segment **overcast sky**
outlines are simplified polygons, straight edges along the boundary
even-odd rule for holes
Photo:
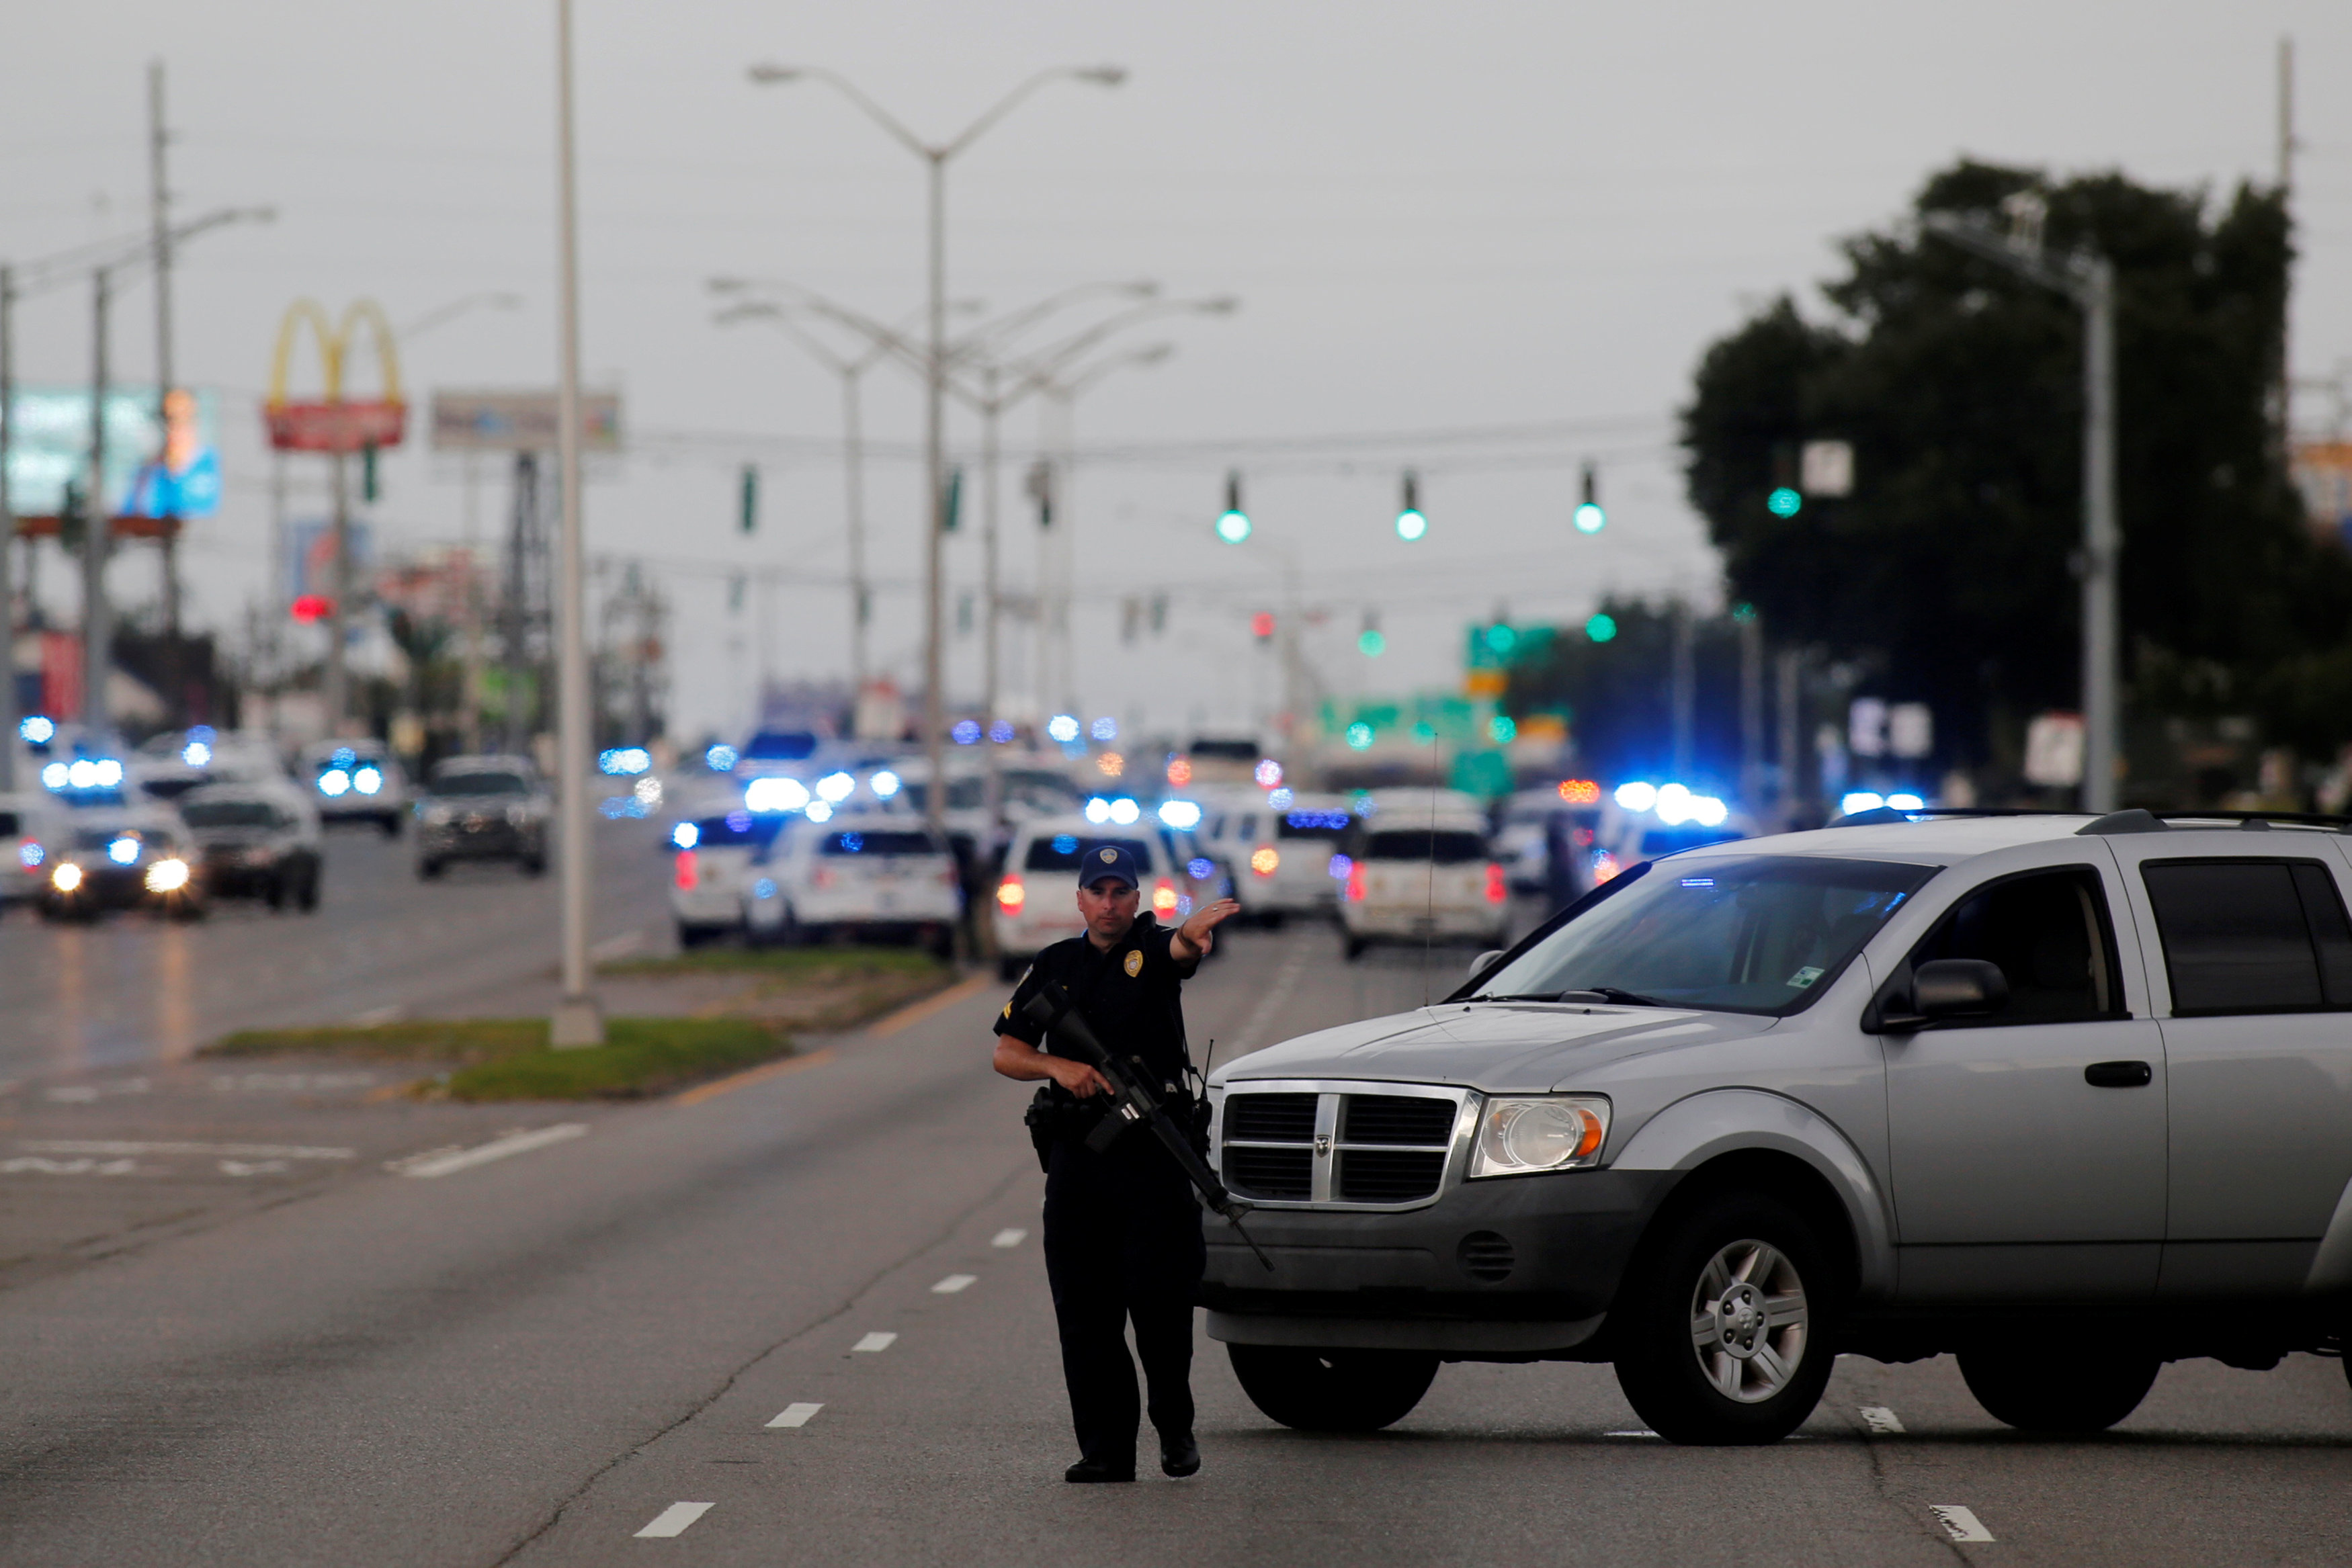
[[[921,302],[921,166],[822,84],[754,88],[744,68],[765,58],[837,68],[929,138],[944,138],[1036,68],[1105,61],[1133,73],[1122,88],[1056,85],[1025,104],[952,167],[950,289],[1000,311],[1090,279],[1157,278],[1173,297],[1239,296],[1237,315],[1166,321],[1130,340],[1176,346],[1164,363],[1110,374],[1077,405],[1082,465],[1073,497],[1080,706],[1158,727],[1246,719],[1275,690],[1247,617],[1297,600],[1318,614],[1306,643],[1317,675],[1336,693],[1404,692],[1456,682],[1463,625],[1502,608],[1521,620],[1581,619],[1604,591],[1714,597],[1718,570],[1682,497],[1671,432],[1699,351],[1760,301],[1830,274],[1836,237],[1894,218],[1927,172],[1961,154],[2210,189],[2275,174],[2277,39],[2294,35],[2302,85],[2294,353],[2298,374],[2326,376],[2352,349],[2352,6],[2314,3],[1784,5],[1013,4],[801,6],[578,0],[586,369],[624,393],[632,448],[587,494],[591,551],[654,560],[671,600],[675,726],[692,734],[744,723],[761,659],[777,677],[840,677],[849,660],[840,466],[822,450],[759,443],[839,434],[838,384],[770,329],[713,326],[706,279],[727,272],[787,277],[888,319]],[[256,410],[278,318],[294,297],[378,298],[397,322],[478,291],[514,291],[520,310],[473,313],[408,345],[408,387],[549,384],[554,355],[551,3],[89,4],[16,15],[0,90],[0,255],[29,258],[144,223],[143,72],[167,61],[180,212],[267,202],[278,224],[209,235],[188,249],[177,287],[181,377],[223,390],[228,501],[189,541],[193,621],[228,629],[272,596],[268,468]],[[877,662],[909,677],[919,663],[917,397],[904,376],[879,371],[868,402]],[[375,526],[391,549],[457,540],[467,524],[462,468],[413,444],[389,459]],[[42,382],[87,379],[87,296],[77,288],[22,307],[20,375]],[[1036,427],[1028,410],[1007,417],[1006,566],[1016,591],[1034,573],[1036,536],[1018,476]],[[1228,466],[1243,469],[1257,538],[1236,549],[1211,535]],[[143,378],[153,357],[144,287],[122,302],[118,372]],[[1581,461],[1598,462],[1610,526],[1591,539],[1567,527]],[[1407,545],[1391,528],[1403,468],[1419,468],[1429,537]],[[1122,598],[1168,595],[1167,632],[1120,643]],[[735,532],[736,473],[750,459],[763,471],[760,532]],[[978,583],[976,528],[951,544],[952,592]],[[322,509],[313,458],[295,464],[297,517]],[[494,536],[506,492],[499,475],[479,486],[479,528]],[[118,565],[118,598],[152,599],[152,566]],[[956,689],[977,689],[977,639],[954,642]],[[730,612],[727,576],[738,567],[771,573]],[[1378,661],[1354,651],[1368,614],[1389,634]],[[1442,433],[1529,427],[1473,446]],[[1392,438],[1283,449],[1279,438]],[[1015,634],[1013,683],[1034,685]]]

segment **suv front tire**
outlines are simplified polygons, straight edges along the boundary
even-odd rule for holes
[[[1720,1192],[1672,1217],[1621,1292],[1612,1325],[1620,1336],[1614,1367],[1622,1388],[1637,1413],[1659,1435],[1679,1444],[1708,1446],[1767,1445],[1785,1437],[1810,1416],[1822,1396],[1835,1357],[1827,1334],[1831,1270],[1812,1227],[1795,1208],[1769,1195]]]

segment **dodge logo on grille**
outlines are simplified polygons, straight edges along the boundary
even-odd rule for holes
[[[1332,1139],[1328,1134],[1317,1134],[1314,1140],[1315,1154],[1319,1157],[1327,1157],[1331,1154]]]

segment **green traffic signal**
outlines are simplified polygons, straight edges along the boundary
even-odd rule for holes
[[[1801,509],[1802,498],[1800,493],[1792,487],[1784,486],[1775,488],[1769,495],[1767,501],[1768,509],[1777,517],[1784,518],[1795,516]]]

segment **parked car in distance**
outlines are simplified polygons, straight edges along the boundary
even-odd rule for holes
[[[25,791],[0,796],[0,908],[10,903],[27,903],[38,899],[48,883],[47,860],[67,831],[71,811],[47,793]]]
[[[298,776],[308,784],[320,816],[329,825],[348,821],[373,822],[388,837],[397,837],[411,809],[411,792],[406,776],[395,757],[382,742],[365,737],[319,742],[302,750]]]
[[[769,862],[772,846],[786,828],[801,821],[795,814],[751,811],[737,801],[713,801],[705,797],[703,814],[683,818],[673,826],[670,839],[672,865],[668,900],[680,947],[691,947],[746,928],[752,890],[763,881],[774,887]]]
[[[2031,1432],[2095,1434],[2133,1413],[2168,1361],[2208,1357],[2258,1372],[2300,1353],[2339,1356],[2352,1321],[2352,842],[2339,826],[2145,812],[1973,817],[1877,810],[1812,831],[1699,848],[1630,868],[1475,972],[1444,1002],[1275,1044],[1212,1072],[1213,1155],[1250,1213],[1251,1239],[1284,1260],[1271,1275],[1212,1220],[1204,1291],[1209,1335],[1227,1343],[1244,1391],[1274,1419],[1302,1427],[1372,1429],[1411,1410],[1444,1361],[1609,1361],[1643,1424],[1675,1443],[1774,1443],[1811,1414],[1840,1354],[1901,1364],[1952,1353],[1968,1389],[1992,1417]]]
[[[276,910],[289,904],[306,912],[317,908],[322,871],[321,824],[305,792],[289,783],[211,783],[181,796],[178,811],[198,852],[205,888],[215,896],[254,896]]]
[[[530,759],[505,756],[474,756],[446,758],[431,770],[425,795],[414,806],[418,821],[416,866],[421,878],[435,879],[452,861],[499,860],[514,862],[527,876],[545,871],[552,802]]]
[[[1014,830],[993,894],[991,919],[1002,974],[1014,978],[1042,947],[1084,931],[1075,900],[1082,855],[1087,849],[1117,844],[1133,852],[1144,881],[1142,904],[1165,925],[1180,922],[1200,904],[1225,894],[1231,885],[1215,862],[1203,852],[1190,832],[1169,828],[1146,816],[1129,825],[1094,823],[1080,816],[1034,819]]]
[[[947,841],[908,812],[842,813],[821,824],[796,818],[774,838],[761,866],[754,866],[746,896],[747,931],[753,941],[794,945],[834,939],[919,943],[941,958],[951,957],[963,903],[955,853]]]
[[[194,859],[194,850],[176,812],[166,805],[90,806],[71,812],[58,843],[48,846],[44,864],[48,877],[37,902],[42,915],[53,920],[91,920],[112,909],[148,909],[176,919],[195,919],[205,914],[205,889]]]
[[[1339,905],[1346,957],[1356,960],[1370,945],[1381,942],[1457,942],[1502,946],[1509,923],[1509,892],[1503,868],[1491,852],[1485,817],[1469,798],[1448,791],[1399,791],[1373,798],[1374,811],[1360,817],[1339,851],[1348,860],[1344,890]]]

